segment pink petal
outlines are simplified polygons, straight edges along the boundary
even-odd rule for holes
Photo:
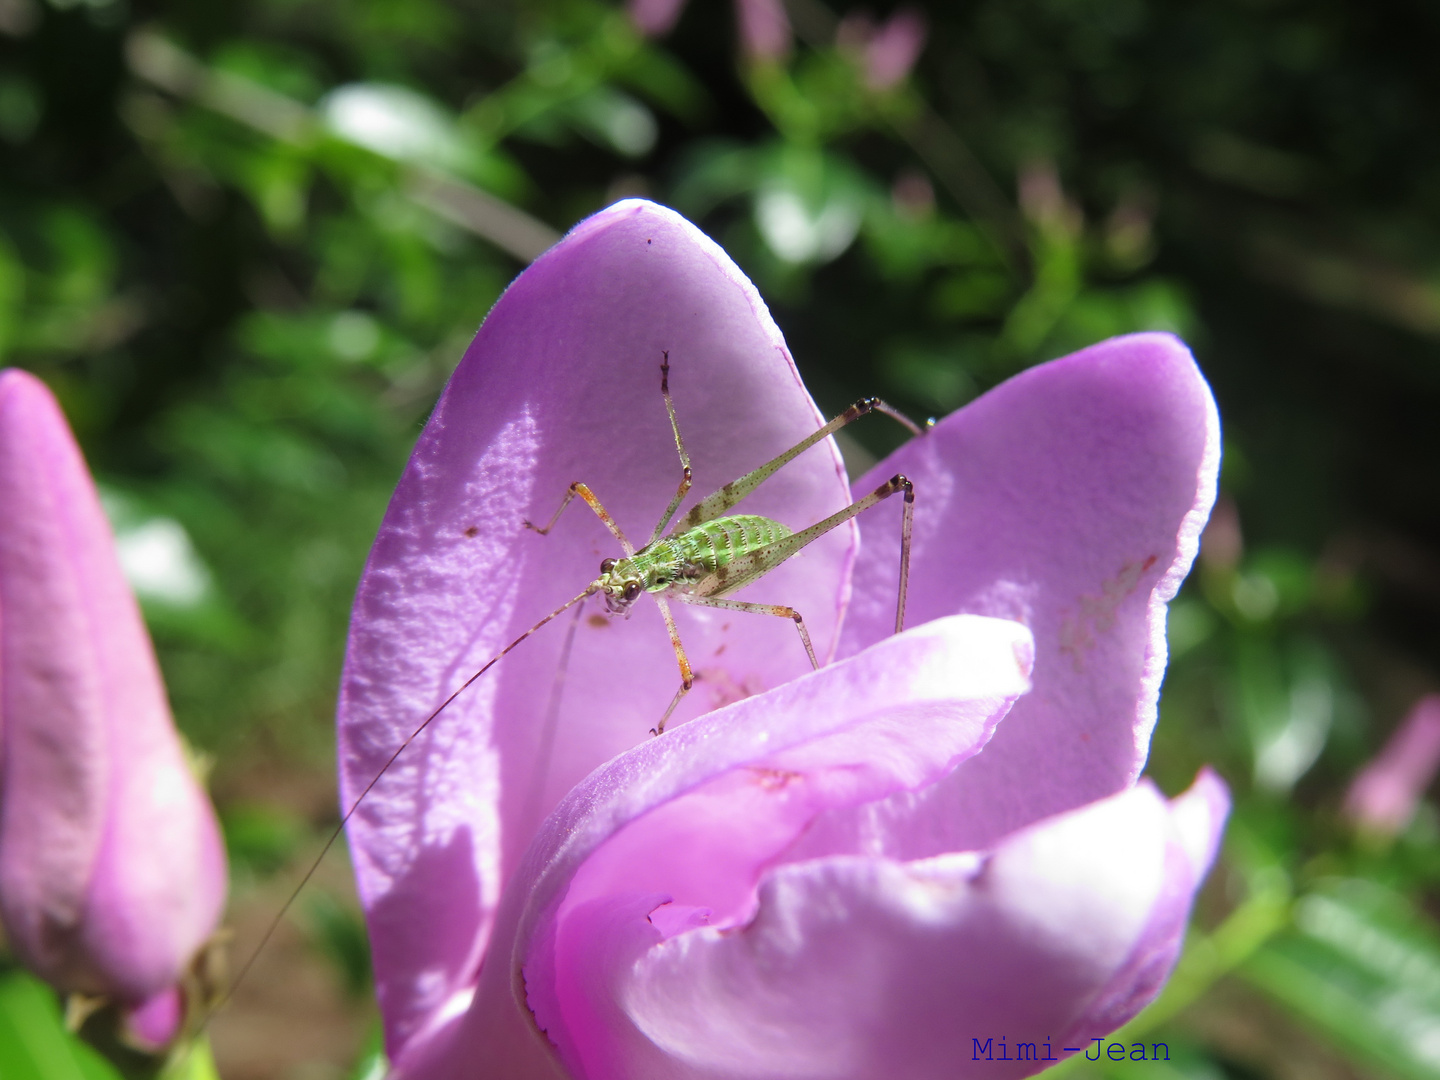
[[[544,1027],[575,1069],[606,1038],[608,1002],[587,998],[583,941],[594,916],[620,903],[654,940],[702,920],[713,926],[733,925],[751,916],[759,877],[826,807],[851,803],[928,782],[982,747],[1014,698],[1027,687],[1031,641],[1023,628],[1003,621],[968,617],[941,620],[884,641],[868,652],[711,715],[665,739],[645,743],[591,774],[548,820],[510,889],[478,994],[463,1024],[442,1031],[396,1064],[401,1076],[461,1076],[461,1065],[483,1052],[500,1076],[548,1076],[550,1051],[533,1024]]]
[[[343,801],[348,806],[410,732],[484,661],[593,580],[602,557],[622,554],[604,527],[578,499],[546,537],[521,525],[548,520],[571,481],[586,481],[637,546],[644,544],[680,479],[680,465],[659,386],[661,356],[668,350],[677,416],[696,473],[690,504],[810,434],[821,421],[757,292],[719,248],[676,214],[633,200],[591,217],[519,277],[495,306],[441,397],[392,500],[357,593],[338,711]],[[643,597],[629,622],[604,619],[595,600],[575,625],[568,614],[526,641],[454,703],[384,777],[351,822],[350,838],[373,944],[378,987],[393,1057],[422,1025],[469,999],[500,893],[540,821],[578,780],[616,754],[646,741],[680,682],[658,609]],[[680,608],[676,620],[701,680],[676,715],[678,720],[781,684],[809,670],[803,649],[788,619]],[[848,526],[814,544],[744,595],[800,609],[822,657],[833,649],[855,534]],[[738,507],[801,528],[849,501],[838,455],[830,444],[809,450]],[[569,626],[578,626],[556,725],[546,725]]]
[[[891,822],[886,852],[901,859],[986,847],[1016,828],[1117,792],[1134,782],[1146,758],[1166,656],[1164,608],[1190,567],[1215,491],[1220,443],[1214,399],[1184,345],[1169,335],[1151,333],[1118,338],[1024,372],[947,418],[924,438],[912,440],[856,484],[861,491],[900,470],[915,483],[916,509],[909,615],[911,624],[961,610],[1015,619],[1030,627],[1036,639],[1035,691],[1019,703],[987,751],[926,792],[885,810]],[[839,655],[848,655],[888,633],[897,571],[896,516],[877,511],[860,517],[865,557],[857,562],[854,596]]]
[[[122,575],[108,525],[80,453],[52,396],[35,377],[13,370],[0,374],[0,615],[0,716],[3,720],[3,779],[0,783],[0,906],[11,943],[29,966],[58,987],[140,1002],[172,985],[217,921],[225,892],[225,862],[213,811],[190,772],[174,729],[154,656],[138,609]]]
[[[127,1012],[124,1019],[126,1033],[130,1041],[151,1052],[158,1052],[168,1045],[179,1032],[184,1012],[183,998],[178,988],[173,986],[164,990]]]
[[[590,1080],[661,1076],[678,1080],[805,1077],[863,1080],[1023,1076],[1040,1071],[1044,1062],[975,1060],[977,1046],[1004,1039],[1014,1060],[1022,1043],[1035,1043],[1035,1057],[1062,1056],[1115,1029],[1155,996],[1178,955],[1197,878],[1175,819],[1193,802],[1211,803],[1215,781],[1209,778],[1168,806],[1148,783],[1010,836],[990,854],[958,853],[910,863],[853,855],[786,865],[767,875],[759,891],[757,916],[740,930],[703,927],[668,937],[646,922],[645,899],[618,889],[575,905],[556,947],[571,950],[569,995],[591,1006],[588,1025],[562,1028],[561,1052],[572,1054],[571,1071]],[[1223,813],[1206,839],[1213,848]]]

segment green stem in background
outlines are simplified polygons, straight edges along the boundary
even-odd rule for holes
[[[126,58],[131,74],[179,99],[188,99],[282,143],[307,147],[321,136],[322,124],[309,107],[232,72],[214,71],[151,28],[133,31],[126,48]],[[560,234],[545,223],[468,182],[430,167],[404,166],[401,189],[410,200],[455,225],[491,243],[526,264],[557,241]]]
[[[220,1075],[216,1067],[208,1036],[202,1035],[172,1052],[155,1080],[220,1080]]]

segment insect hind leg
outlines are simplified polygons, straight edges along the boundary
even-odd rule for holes
[[[903,629],[908,587],[910,552],[913,532],[914,484],[902,474],[897,474],[869,494],[820,522],[731,561],[723,578],[719,573],[713,573],[696,584],[692,596],[707,597],[740,589],[768,573],[814,541],[855,516],[897,493],[903,492],[900,569],[895,629],[896,634]]]

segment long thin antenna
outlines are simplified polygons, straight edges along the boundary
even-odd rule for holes
[[[598,580],[589,584],[585,590],[537,622],[488,661],[455,690],[409,734],[355,799],[329,836],[321,850],[288,898],[270,922],[261,939],[226,990],[208,1010],[196,1031],[197,1036],[204,1031],[215,1014],[229,1001],[269,942],[291,907],[312,878],[328,853],[366,797],[400,756],[450,704],[509,652],[556,617],[598,591],[601,586]]]
[[[521,818],[522,828],[536,828],[544,806],[544,789],[547,782],[555,741],[561,704],[571,656],[580,620],[585,608],[583,602],[575,607],[575,614],[570,621],[561,650],[555,679],[552,684],[532,774],[531,791],[524,813]]]

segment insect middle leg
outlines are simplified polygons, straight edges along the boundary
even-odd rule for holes
[[[795,624],[813,668],[818,670],[819,664],[808,631],[799,612],[789,606],[741,601],[711,597],[701,597],[690,594],[676,593],[674,599],[687,605],[758,614],[763,614],[792,619]]]
[[[791,618],[795,623],[813,668],[820,667],[810,637],[799,612],[787,606],[755,603],[725,599],[724,594],[738,589],[758,579],[818,538],[897,492],[903,492],[900,580],[897,599],[896,634],[902,630],[908,589],[908,575],[913,525],[914,491],[912,481],[898,473],[868,495],[819,523],[734,560],[695,584],[689,593],[672,592],[671,597],[680,603]],[[664,597],[657,594],[656,599],[661,608],[681,668],[682,684],[653,733],[660,734],[673,711],[693,685],[694,677],[680,641],[675,622]]]
[[[741,601],[676,592],[669,594],[670,598],[687,605],[750,613],[763,614],[792,619],[795,624],[813,669],[820,667],[807,629],[799,612],[788,606]],[[664,616],[681,670],[682,684],[659,723],[650,731],[656,735],[663,733],[666,723],[677,705],[693,685],[695,678],[680,640],[677,627],[665,598],[657,594],[656,600]]]

